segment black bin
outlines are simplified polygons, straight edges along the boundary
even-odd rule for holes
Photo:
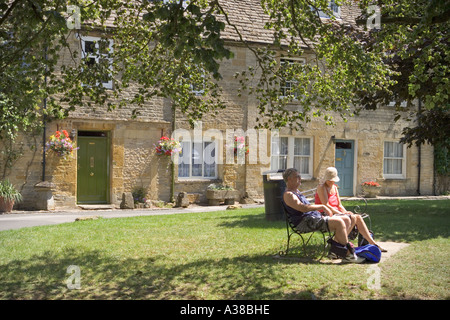
[[[283,170],[279,170],[277,171],[267,171],[263,173],[263,180],[264,196],[265,210],[266,220],[272,221],[279,220],[284,220],[284,214],[281,202],[284,191],[285,191],[286,185],[282,177]]]

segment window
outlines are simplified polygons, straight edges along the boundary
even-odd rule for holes
[[[407,107],[407,103],[406,101],[403,101],[400,103],[400,107],[405,108]],[[390,101],[388,105],[390,107],[394,107],[396,103],[396,101]]]
[[[298,95],[296,89],[298,82],[290,77],[288,79],[287,75],[282,82],[281,81],[280,88],[281,95],[282,97],[293,96],[295,99]],[[297,63],[303,64],[305,63],[305,59],[289,59],[281,58],[280,61],[281,68],[288,68],[294,64]]]
[[[397,142],[389,141],[384,141],[384,152],[383,173],[385,178],[400,179],[405,178],[405,145]]]
[[[172,3],[172,4],[174,3],[176,4],[180,1],[176,0],[163,0],[163,3],[167,4]],[[184,0],[182,5],[184,9],[185,8],[188,6],[189,2],[189,0]]]
[[[182,151],[179,156],[178,165],[178,178],[198,178],[213,179],[217,178],[216,142],[212,141],[182,141],[181,143]]]
[[[112,60],[110,57],[110,53],[112,52],[112,47],[113,41],[108,39],[101,42],[102,38],[86,36],[81,38],[82,48],[82,58],[87,58],[88,62],[87,63],[88,66],[92,66],[97,63],[101,63],[105,62],[109,64],[109,68],[111,68]],[[112,79],[111,74],[106,74],[101,81],[102,85],[106,88],[112,89]]]
[[[292,167],[296,168],[300,173],[304,179],[312,179],[312,139],[307,137],[277,136],[272,137],[271,158],[271,169],[274,170],[286,169]]]
[[[339,19],[341,14],[340,10],[340,6],[337,5],[334,0],[330,0],[328,6],[329,8],[335,17]],[[330,18],[330,16],[324,12],[320,10],[319,11],[319,17],[322,18],[326,18],[326,19]]]

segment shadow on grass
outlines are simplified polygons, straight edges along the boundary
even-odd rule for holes
[[[279,261],[267,256],[245,256],[215,260],[205,259],[169,267],[165,264],[163,255],[144,258],[117,260],[99,251],[87,251],[70,249],[58,254],[49,251],[39,255],[35,255],[28,259],[12,261],[2,266],[3,271],[0,275],[0,299],[49,299],[154,299],[158,300],[169,299],[280,299],[310,299],[314,297],[312,291],[304,290],[285,290],[286,281],[290,282],[288,277],[280,276],[279,266],[282,262],[288,269],[290,264],[299,264],[296,260]],[[71,275],[65,271],[71,265],[77,265],[80,269],[81,289],[68,290],[67,281]]]
[[[367,212],[371,215],[372,228],[376,237],[382,241],[405,242],[423,241],[440,237],[447,238],[450,236],[450,201],[446,200],[372,200],[368,202]]]

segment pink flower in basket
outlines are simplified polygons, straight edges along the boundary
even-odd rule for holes
[[[161,155],[170,156],[181,151],[181,146],[179,142],[172,138],[169,138],[165,136],[163,136],[155,146],[155,151],[157,155]]]
[[[72,155],[73,151],[78,149],[75,144],[71,139],[67,131],[65,130],[60,131],[56,131],[55,134],[50,136],[48,141],[46,142],[46,146],[45,151],[52,151],[66,160],[68,156]]]

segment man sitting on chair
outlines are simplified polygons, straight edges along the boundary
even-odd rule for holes
[[[295,168],[289,168],[282,174],[287,187],[283,195],[283,200],[286,206],[286,210],[297,230],[302,233],[317,231],[330,231],[335,233],[335,240],[339,243],[347,247],[348,251],[348,255],[342,260],[343,262],[358,263],[362,262],[366,259],[355,256],[353,247],[349,243],[347,235],[346,223],[343,219],[351,219],[345,216],[343,217],[333,217],[330,209],[325,205],[310,204],[306,198],[298,189],[301,183],[301,176]],[[317,210],[323,210],[323,215]]]

